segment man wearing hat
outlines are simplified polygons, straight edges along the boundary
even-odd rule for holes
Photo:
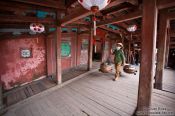
[[[117,43],[116,48],[113,52],[112,50],[114,57],[114,61],[116,73],[115,72],[115,77],[114,81],[115,81],[119,78],[121,70],[121,66],[125,64],[125,58],[124,53],[122,49],[123,48],[123,44],[121,43]]]

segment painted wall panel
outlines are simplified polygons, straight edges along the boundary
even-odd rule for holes
[[[18,86],[24,83],[29,82],[42,76],[46,74],[46,56],[45,45],[45,41],[44,37],[34,37],[36,38],[31,38],[5,39],[0,40],[0,74],[1,80],[3,84],[4,89],[10,89],[14,87],[14,86]],[[31,58],[23,58],[22,59],[20,51],[22,47],[22,49],[24,48],[31,49],[32,53],[32,54]]]

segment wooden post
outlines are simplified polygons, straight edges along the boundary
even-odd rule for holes
[[[165,68],[168,67],[168,60],[169,54],[170,40],[171,39],[170,32],[170,24],[169,26],[167,36],[166,46],[166,50],[165,61]]]
[[[167,34],[167,21],[168,21],[166,16],[165,13],[161,13],[160,16],[159,30],[158,43],[157,61],[156,73],[154,86],[156,89],[160,89],[161,91],[162,87],[163,71],[164,71],[165,59],[166,46]]]
[[[92,59],[93,45],[93,31],[91,26],[90,31],[89,40],[88,53],[88,71],[91,70],[92,66]]]
[[[101,50],[102,54],[101,57],[101,61],[102,63],[105,62],[105,41],[106,41],[104,37],[102,40],[102,52]]]
[[[129,38],[128,47],[128,62],[130,65],[131,61],[131,46],[132,34],[131,35]]]
[[[143,10],[142,29],[142,51],[141,60],[140,73],[139,84],[138,99],[137,104],[136,115],[139,115],[145,113],[144,116],[147,116],[147,110],[148,112],[151,104],[152,84],[153,78],[153,73],[154,67],[153,69],[155,58],[156,39],[157,29],[157,15],[158,9],[157,11],[156,1],[158,0],[143,0]],[[151,14],[150,12],[151,10]]]
[[[58,10],[56,13],[57,14],[56,18],[57,18],[56,22],[57,20],[56,25],[57,23],[55,36],[54,40],[55,38],[55,49],[56,55],[55,53],[56,57],[56,78],[57,84],[61,84],[62,82],[62,73],[61,58],[61,33],[62,35],[61,30],[61,26],[60,22],[61,18],[61,14]]]
[[[61,84],[62,82],[62,78],[61,63],[61,27],[59,26],[57,26],[56,31],[55,43],[56,51],[56,74],[57,84]]]

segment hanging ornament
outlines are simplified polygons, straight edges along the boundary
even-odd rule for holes
[[[30,30],[36,33],[41,33],[45,31],[45,29],[44,25],[43,25],[39,23],[31,23],[30,26]]]
[[[101,10],[107,6],[110,2],[110,0],[78,0],[79,3],[85,8],[92,11],[94,14],[93,20],[94,28],[94,37],[96,34],[96,20],[95,13],[99,11],[100,10]]]
[[[137,26],[135,25],[131,25],[126,29],[130,32],[135,32],[137,30]]]
[[[79,3],[85,8],[89,10],[93,10],[91,9],[97,10],[95,11],[101,10],[107,6],[110,2],[110,0],[78,0]]]
[[[95,14],[93,18],[94,30],[94,35],[96,35],[96,20],[97,20],[95,16]]]

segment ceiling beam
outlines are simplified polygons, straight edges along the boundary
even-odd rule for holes
[[[18,2],[10,1],[0,1],[0,7],[1,5],[0,9],[2,10],[9,11],[18,11],[33,10],[40,10],[48,12],[54,12],[57,10],[53,8],[50,8],[39,6],[28,4]]]
[[[175,42],[170,42],[170,45],[175,45]]]
[[[60,9],[64,9],[62,10],[66,9],[64,3],[64,1],[62,0],[57,1],[51,0],[41,0],[43,1],[39,0],[9,0],[12,1],[19,2],[29,4],[41,6],[53,8]]]
[[[68,15],[64,17],[61,21],[61,25],[64,26],[65,25],[73,22],[80,19],[93,14],[91,11],[87,10],[82,7],[80,7],[76,10],[75,10]],[[105,8],[103,10],[107,9],[120,4],[125,2],[129,2],[134,3],[132,2],[136,0],[112,0],[110,4]]]
[[[64,17],[61,21],[61,25],[64,26],[68,24],[78,20],[87,16],[91,15],[93,13],[87,10],[82,7],[80,7],[78,8],[77,9],[75,12],[73,12],[70,14]]]
[[[32,23],[33,22],[34,23],[39,22],[37,23],[49,24],[53,24],[57,21],[51,18],[48,18],[40,19],[36,17],[23,16],[19,16],[13,15],[15,16],[10,15],[6,15],[4,16],[0,16],[0,23],[9,23],[7,24],[12,23]]]
[[[98,27],[100,28],[107,31],[117,34],[119,34],[121,33],[117,30],[113,30],[109,28],[108,28],[105,26],[100,26],[102,27]]]
[[[117,18],[110,19],[105,21],[101,21],[100,23],[97,23],[97,26],[103,26],[104,25],[117,23],[124,22],[130,20],[136,19],[142,17],[142,12],[140,11],[134,11],[136,12],[129,13],[125,15],[121,16]]]
[[[170,45],[170,49],[175,49],[175,45]]]
[[[170,37],[175,37],[175,32],[171,30],[170,33]]]
[[[175,0],[157,0],[157,4],[159,9],[162,9],[175,6]]]

